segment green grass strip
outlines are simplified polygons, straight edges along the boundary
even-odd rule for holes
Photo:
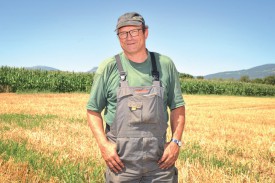
[[[8,161],[11,157],[16,162],[27,162],[31,169],[39,173],[40,178],[44,181],[48,181],[54,177],[63,182],[103,182],[103,175],[104,167],[93,162],[89,160],[78,163],[73,163],[68,160],[64,160],[58,163],[56,161],[59,153],[53,153],[51,157],[47,157],[41,153],[26,148],[26,143],[19,143],[12,141],[0,141],[0,155],[3,160]]]
[[[32,129],[36,127],[41,127],[49,120],[51,120],[57,118],[57,116],[48,114],[46,115],[39,115],[21,114],[0,114],[0,123],[11,124],[15,124],[25,129]]]
[[[181,160],[185,160],[186,162],[187,158],[191,163],[198,162],[205,167],[208,167],[222,169],[230,175],[243,174],[248,174],[252,172],[248,165],[246,164],[239,163],[233,162],[226,157],[220,158],[215,155],[210,155],[205,153],[202,147],[197,142],[195,143],[188,143],[186,144],[184,149],[180,152],[179,159]]]

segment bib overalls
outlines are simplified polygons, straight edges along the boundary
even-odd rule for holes
[[[119,55],[116,55],[116,60],[121,79],[117,94],[117,105],[115,118],[111,126],[106,128],[107,138],[117,145],[117,152],[125,167],[122,172],[116,173],[107,168],[106,173],[106,182],[111,183],[119,183],[123,182],[127,183],[144,182],[170,182],[172,183],[177,182],[177,171],[174,166],[166,170],[161,170],[157,162],[162,156],[164,149],[164,145],[166,141],[166,135],[167,123],[164,116],[163,100],[164,90],[159,80],[159,74],[157,70],[154,54],[150,52],[152,64],[153,86],[131,87],[129,86],[126,80],[126,72],[124,72]]]

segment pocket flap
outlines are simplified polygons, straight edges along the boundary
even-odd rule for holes
[[[130,101],[128,103],[128,107],[133,108],[141,108],[142,106],[142,102]]]

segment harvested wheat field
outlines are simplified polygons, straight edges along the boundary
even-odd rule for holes
[[[104,171],[105,167],[98,148],[86,121],[86,104],[89,94],[0,94],[0,178],[0,182],[104,182]],[[182,148],[179,158],[176,164],[179,170],[179,182],[275,182],[275,98],[238,97],[228,96],[211,96],[185,95],[186,105],[186,125],[183,140],[185,144]]]

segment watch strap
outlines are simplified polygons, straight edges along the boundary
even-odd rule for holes
[[[172,137],[171,142],[172,142],[176,143],[180,148],[182,144],[181,141],[173,138]]]

